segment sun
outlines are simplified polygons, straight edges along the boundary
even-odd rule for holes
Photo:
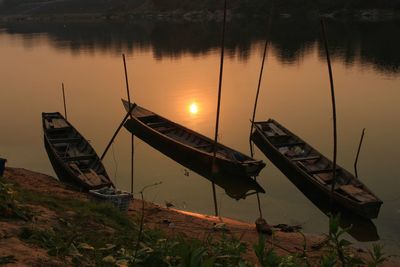
[[[194,102],[190,104],[189,109],[190,113],[193,114],[197,114],[198,112],[198,107],[197,103]]]

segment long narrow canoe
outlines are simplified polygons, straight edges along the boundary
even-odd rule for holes
[[[332,196],[331,189],[333,178],[333,163],[319,152],[304,141],[274,120],[270,119],[268,121],[256,122],[251,138],[256,145],[297,187],[307,187],[324,200],[330,200],[331,194],[335,204],[354,213],[367,218],[377,218],[382,201],[369,190],[362,182],[349,172],[343,168],[337,165],[334,190]]]
[[[163,117],[135,104],[131,104],[135,106],[132,111],[132,117],[126,121],[124,125],[130,132],[167,156],[188,168],[220,185],[231,197],[238,198],[244,197],[246,192],[252,190],[259,192],[265,192],[263,188],[255,181],[250,177],[258,175],[261,170],[265,165],[262,161],[254,159],[242,153],[218,143],[216,157],[215,161],[213,166],[213,161],[214,141],[207,137]],[[126,110],[129,111],[129,102],[122,100]]]
[[[87,140],[59,113],[42,113],[42,120],[43,126],[45,147],[52,165],[59,179],[63,182],[71,185],[80,190],[86,191],[113,185],[104,167],[96,153]]]

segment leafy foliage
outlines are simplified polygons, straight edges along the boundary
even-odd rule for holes
[[[17,260],[16,261],[15,256],[11,255],[6,255],[8,256],[0,256],[0,265],[8,264],[11,263],[15,263]]]
[[[347,240],[342,238],[342,237],[350,228],[344,229],[340,229],[339,226],[340,219],[340,215],[335,216],[331,214],[329,222],[329,228],[328,243],[327,243],[329,250],[328,254],[333,254],[329,257],[332,258],[335,256],[342,266],[358,266],[364,264],[364,261],[360,258],[351,253],[350,248],[351,242]]]
[[[257,244],[253,246],[256,255],[261,266],[266,267],[270,267],[279,266],[283,259],[283,258],[278,256],[275,251],[273,247],[268,248],[267,250],[266,245],[266,240],[265,235],[259,235],[259,239]]]
[[[373,248],[371,252],[371,250],[368,250],[369,253],[372,261],[368,263],[368,267],[377,267],[381,265],[387,258],[383,252],[383,246],[382,246],[378,244],[373,244]]]
[[[32,214],[29,209],[20,205],[16,198],[16,192],[10,184],[5,183],[0,176],[0,218],[16,218],[21,219],[26,221],[32,218]]]
[[[46,206],[56,212],[59,216],[58,221],[49,228],[38,227],[34,223],[27,227],[22,228],[19,235],[20,239],[28,243],[35,244],[47,250],[49,255],[70,262],[76,266],[155,266],[198,267],[221,266],[231,267],[235,266],[246,267],[254,265],[243,259],[243,254],[247,252],[246,244],[224,232],[218,237],[208,236],[202,240],[189,238],[182,236],[169,237],[159,230],[143,228],[142,219],[135,220],[122,213],[112,205],[81,201],[76,199],[67,199],[31,192],[20,191],[18,195],[14,187],[6,184],[0,180],[0,205],[2,214],[5,207],[12,210],[18,218],[26,218],[19,203],[26,203]],[[351,243],[343,237],[347,229],[339,229],[340,216],[331,216],[329,222],[329,231],[322,255],[317,265],[325,267],[344,266],[349,267],[353,266],[366,265],[370,267],[378,267],[387,259],[382,247],[375,244],[369,252],[371,260],[367,262],[352,254]],[[307,253],[307,247],[305,235],[300,233],[304,238],[302,251],[284,256],[277,255],[274,234],[268,241],[264,235],[259,235],[258,243],[252,247],[257,257],[259,266],[272,267],[311,266]],[[15,262],[15,257],[9,256],[0,258],[0,263]]]
[[[35,226],[23,228],[19,237],[26,242],[34,244],[46,249],[49,255],[63,259],[72,259],[72,263],[77,266],[87,265],[106,266],[126,266],[130,265],[141,266],[180,266],[184,267],[233,266],[252,266],[243,259],[242,255],[246,250],[246,246],[241,242],[227,235],[214,240],[210,238],[204,240],[192,239],[181,236],[170,238],[160,231],[143,228],[139,240],[138,236],[141,228],[139,223],[127,216],[111,205],[88,202],[72,199],[59,198],[31,192],[25,192],[19,196],[20,201],[48,207],[60,215],[58,222],[49,229],[35,228]]]
[[[363,259],[353,254],[350,242],[342,237],[350,229],[340,229],[339,227],[340,215],[337,216],[330,216],[329,225],[329,233],[327,236],[327,242],[324,242],[325,244],[324,250],[318,265],[324,267],[328,267],[341,266],[345,267],[362,266],[377,267],[382,265],[382,264],[387,258],[382,251],[382,246],[374,244],[372,250],[369,250],[371,261],[365,263]],[[265,267],[278,267],[301,266],[311,266],[310,260],[307,256],[307,250],[306,239],[302,233],[304,240],[303,249],[302,253],[295,253],[284,256],[278,256],[275,251],[274,243],[270,242],[272,246],[267,248],[266,243],[266,239],[264,235],[260,235],[259,238],[258,243],[254,245],[254,251],[258,259],[260,266]]]

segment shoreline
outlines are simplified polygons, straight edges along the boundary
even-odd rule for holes
[[[121,12],[110,13],[104,12],[94,12],[82,13],[78,12],[66,13],[49,13],[29,14],[29,12],[5,13],[0,13],[0,22],[20,22],[24,21],[35,22],[53,21],[62,22],[126,22],[138,20],[163,21],[168,22],[196,22],[200,23],[209,22],[217,22],[222,21],[222,11],[196,10],[187,11],[179,10],[171,10],[171,11]],[[295,18],[306,18],[319,20],[320,16],[329,19],[343,21],[376,22],[400,21],[400,10],[382,9],[371,8],[373,9],[349,10],[334,10],[330,12],[320,12],[316,10],[310,10],[305,12],[294,10],[284,10],[273,15],[277,19],[287,20]],[[244,19],[245,20],[266,21],[268,17],[257,13],[249,15],[228,10],[227,17],[227,21]]]
[[[227,234],[247,244],[248,250],[244,255],[244,259],[257,264],[257,258],[252,248],[259,238],[254,223],[246,222],[224,217],[219,217],[164,207],[150,202],[144,201],[144,226],[147,228],[160,230],[170,236],[183,235],[192,238],[196,238],[201,240],[209,236],[218,236],[221,234]],[[74,191],[54,178],[50,176],[20,168],[13,168],[7,167],[4,174],[5,181],[25,190],[59,198],[76,199],[86,202],[91,201],[89,195],[85,193]],[[292,232],[285,232],[281,229],[275,227],[273,236],[267,237],[267,245],[273,245],[278,255],[282,256],[295,253],[303,253],[305,244],[307,251],[307,255],[314,263],[318,262],[323,253],[321,246],[325,239],[325,235],[319,234]],[[7,222],[0,221],[0,256],[10,253],[15,249],[7,240],[15,234],[16,229],[14,223],[7,226]],[[134,199],[131,203],[128,210],[127,215],[132,218],[139,218],[142,213],[142,201],[139,199]],[[28,246],[21,249],[21,244],[14,240],[21,251],[17,254],[23,258],[17,259],[19,263],[28,260],[26,254],[33,258],[38,248],[32,248]],[[40,207],[39,212],[46,215],[45,221],[50,222],[54,219],[51,211],[46,207]],[[354,253],[365,259],[369,257],[367,251],[353,246]],[[394,266],[395,263],[389,261],[383,266]],[[39,257],[43,257],[43,253],[38,253]],[[8,236],[8,239],[3,239],[4,236]],[[44,220],[39,217],[38,221]]]

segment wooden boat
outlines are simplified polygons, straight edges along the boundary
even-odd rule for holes
[[[94,150],[86,139],[59,113],[42,113],[42,119],[44,135],[44,142],[49,158],[58,177],[62,182],[67,183],[81,190],[87,191],[113,185],[102,163]]]
[[[266,165],[262,161],[256,160],[237,151],[218,143],[216,157],[214,166],[212,171],[213,161],[214,141],[209,138],[165,118],[155,113],[133,103],[135,106],[131,112],[132,116],[124,125],[129,131],[153,147],[174,160],[203,176],[213,181],[225,189],[229,195],[235,198],[243,197],[243,192],[247,190],[254,190],[257,192],[265,192],[260,185],[251,178],[251,176],[257,176],[261,170]],[[124,105],[126,110],[129,111],[129,103],[123,100]],[[225,177],[232,177],[229,181]]]
[[[333,180],[333,163],[319,152],[315,149],[274,120],[270,119],[268,121],[254,122],[254,129],[251,137],[254,143],[297,187],[307,187],[324,200],[329,200],[331,196],[331,188]],[[369,190],[362,182],[349,172],[343,168],[337,165],[335,183],[333,194],[333,202],[337,205],[361,216],[368,218],[377,218],[382,201]]]

